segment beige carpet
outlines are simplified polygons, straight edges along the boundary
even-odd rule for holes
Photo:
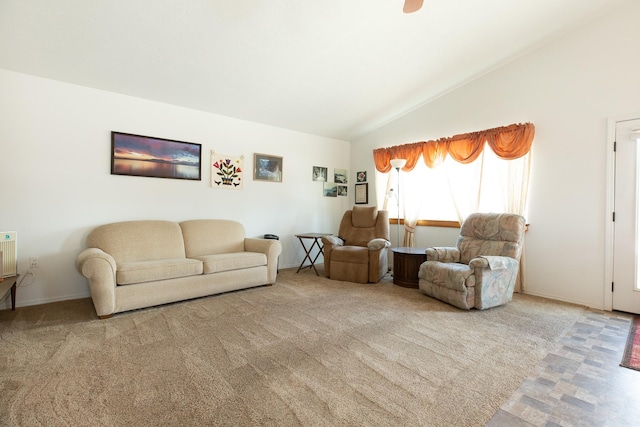
[[[377,284],[362,285],[319,278],[311,271],[281,270],[275,285],[116,315],[110,320],[97,320],[89,299],[0,311],[0,424],[34,426],[100,425],[341,426],[480,426],[485,424],[565,331],[585,312],[585,308],[517,294],[509,305],[484,311],[461,311],[420,294],[418,290],[394,286],[388,278]]]

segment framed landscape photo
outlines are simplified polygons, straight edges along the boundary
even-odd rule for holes
[[[348,181],[348,171],[345,169],[336,169],[338,168],[334,169],[334,182],[338,184],[346,184]]]
[[[201,180],[201,144],[166,139],[118,132],[112,131],[111,174],[147,177],[167,178],[191,180]]]
[[[282,182],[283,163],[283,159],[282,157],[256,153],[254,155],[254,180],[277,182]]]
[[[368,204],[368,183],[358,183],[360,184],[355,184],[355,204]]]
[[[334,183],[327,182],[323,183],[323,193],[324,197],[337,197],[338,195],[338,185],[335,183]]]

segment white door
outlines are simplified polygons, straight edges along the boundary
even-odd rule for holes
[[[638,253],[640,253],[640,164],[640,119],[616,122],[616,130],[614,210],[615,214],[614,229],[613,288],[612,309],[632,313],[640,313],[640,294]]]

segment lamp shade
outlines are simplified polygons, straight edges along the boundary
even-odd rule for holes
[[[403,159],[398,158],[390,160],[390,163],[393,168],[399,169],[405,166],[407,162],[406,159]]]

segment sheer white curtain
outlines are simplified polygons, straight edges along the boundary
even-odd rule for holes
[[[526,217],[527,202],[529,186],[531,162],[531,152],[516,160],[509,161],[499,160],[507,163],[506,172],[506,177],[503,181],[503,184],[506,188],[505,193],[507,194],[506,201],[505,212],[515,213]]]
[[[462,164],[450,161],[445,161],[448,182],[460,223],[471,213],[476,212],[497,212],[512,213],[526,216],[531,160],[531,152],[519,158],[512,160],[499,159],[488,146],[476,161],[469,164]],[[525,244],[524,242],[520,262],[520,270],[516,284],[516,291],[520,292],[525,290],[526,267]]]
[[[508,161],[507,169],[507,177],[503,182],[506,187],[506,203],[505,212],[514,213],[524,216],[526,219],[526,215],[531,165],[531,151],[524,156],[514,161]],[[522,292],[526,290],[526,234],[525,232],[519,268],[519,273],[516,282],[515,292]]]
[[[378,206],[389,212],[390,218],[403,218],[403,225],[394,229],[400,229],[399,235],[399,241],[392,238],[392,244],[407,247],[414,247],[415,243],[414,234],[420,214],[420,205],[422,201],[422,197],[413,197],[414,194],[418,194],[420,190],[417,180],[408,178],[410,172],[402,172],[398,173],[394,168],[388,173],[382,174],[386,179],[380,179],[378,174],[376,174],[377,183],[386,181],[384,193],[385,197],[377,197],[380,202]],[[399,210],[398,207],[398,197],[399,199]]]
[[[480,204],[482,192],[482,188],[484,164],[484,150],[478,159],[474,162],[467,164],[458,163],[449,158],[442,164],[446,174],[447,183],[455,209],[457,215],[457,219],[461,224],[469,214],[480,211]],[[489,196],[488,192],[485,197]]]
[[[411,178],[416,168],[412,171],[406,172],[401,171],[398,178],[400,183],[399,190],[401,205],[401,216],[404,220],[402,239],[402,246],[407,247],[415,247],[415,229],[420,216],[421,206],[423,202],[422,194],[427,190],[418,180]]]
[[[404,223],[401,233],[401,246],[414,247],[415,243],[414,233],[419,219],[442,220],[456,220],[455,209],[452,201],[450,189],[447,185],[445,167],[430,169],[421,160],[411,172],[400,171],[400,188],[398,193],[398,175],[395,168],[386,173],[376,172],[375,177],[376,183],[378,208],[388,210],[390,218],[398,217],[397,201],[396,196],[400,197],[400,217]],[[397,242],[392,238],[394,246]],[[392,229],[392,235],[396,231]]]
[[[503,160],[498,157],[487,147],[474,163],[462,164],[448,158],[439,166],[432,169],[425,166],[423,162],[419,162],[411,172],[400,171],[400,198],[401,202],[400,217],[409,221],[413,218],[436,220],[463,221],[471,212],[496,212],[515,213],[526,217],[526,205],[528,194],[531,152],[515,160]],[[378,207],[387,207],[391,218],[396,218],[397,212],[395,201],[385,206],[386,199],[391,189],[396,197],[398,192],[397,171],[393,169],[386,173],[376,172],[376,182]]]

